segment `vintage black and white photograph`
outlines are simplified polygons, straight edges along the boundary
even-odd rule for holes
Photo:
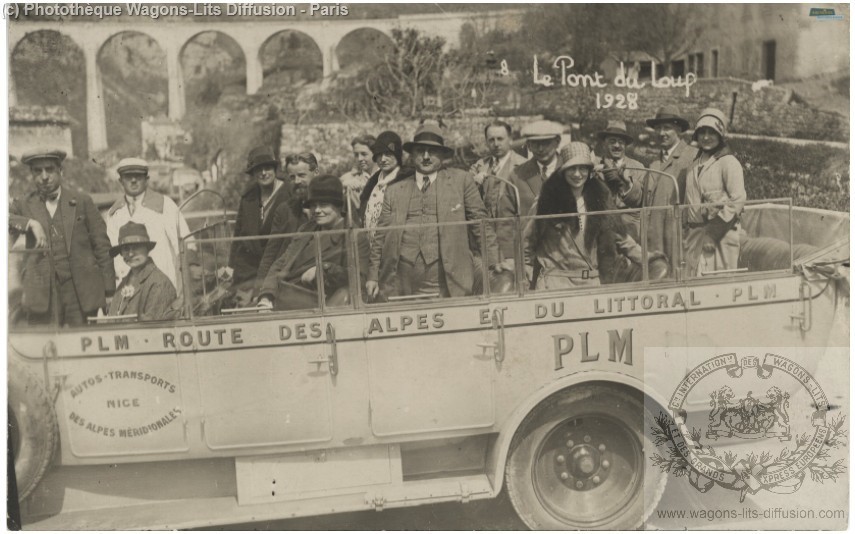
[[[37,3],[3,4],[8,104],[7,359],[7,528],[13,530],[845,530],[850,522],[850,8],[848,4],[358,3]]]

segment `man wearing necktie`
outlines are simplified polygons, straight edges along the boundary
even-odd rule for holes
[[[562,125],[551,121],[540,120],[527,125],[522,129],[521,134],[525,138],[527,147],[533,157],[515,170],[515,184],[520,188],[521,213],[525,215],[529,212],[540,192],[543,183],[557,170],[558,162],[558,150],[564,129]]]
[[[180,295],[182,290],[182,277],[180,273],[180,240],[190,233],[187,223],[174,201],[170,198],[147,187],[149,180],[147,161],[139,158],[125,158],[118,163],[117,171],[124,195],[115,202],[108,212],[107,219],[107,230],[111,243],[117,243],[121,227],[130,222],[143,224],[151,238],[159,244],[151,253],[151,258],[156,266],[168,277]],[[130,267],[118,256],[113,264],[118,284],[130,271]]]
[[[680,204],[684,204],[685,196],[686,172],[691,165],[698,153],[698,149],[689,145],[682,140],[681,136],[689,127],[689,121],[681,117],[677,109],[671,106],[666,106],[658,110],[654,118],[646,120],[646,124],[655,130],[656,138],[659,143],[661,152],[659,160],[651,163],[651,169],[668,173],[677,179],[678,184]]]
[[[475,174],[474,179],[481,188],[484,202],[489,218],[504,218],[527,215],[527,211],[516,205],[518,200],[514,191],[508,184],[514,182],[514,173],[521,164],[525,163],[526,159],[511,149],[511,126],[503,121],[497,120],[485,126],[485,137],[490,155],[478,161],[470,170]],[[512,271],[515,255],[515,222],[503,222],[493,224],[496,232],[502,264]],[[513,183],[518,189],[519,185]]]
[[[115,291],[115,277],[112,259],[109,254],[110,244],[103,219],[89,196],[61,186],[62,176],[62,162],[66,156],[64,151],[51,149],[40,149],[24,154],[21,161],[29,166],[37,190],[13,202],[10,208],[13,223],[19,222],[27,227],[32,219],[46,231],[46,252],[26,254],[23,265],[23,304],[30,324],[48,324],[55,322],[59,325],[77,326],[84,325],[87,317],[95,315],[98,310],[106,307],[106,297]],[[31,239],[28,248],[36,244]]]
[[[488,224],[483,236],[480,225],[465,225],[465,221],[478,221],[488,216],[472,176],[462,171],[444,168],[444,160],[452,156],[454,151],[445,145],[439,126],[428,123],[419,127],[412,141],[402,147],[409,152],[416,168],[415,174],[390,184],[385,193],[376,235],[371,243],[370,262],[366,292],[370,298],[378,297],[382,284],[385,295],[411,295],[415,294],[458,297],[472,294],[475,277],[474,259],[470,247],[469,236],[471,232],[475,242],[472,249],[481,251],[481,240],[486,239],[487,264],[495,272],[501,272],[495,234]]]

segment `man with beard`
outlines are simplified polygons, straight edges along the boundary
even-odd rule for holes
[[[50,324],[56,319],[60,325],[80,326],[85,324],[86,319],[106,307],[106,297],[115,291],[115,275],[105,223],[89,195],[60,186],[63,176],[61,163],[67,155],[62,150],[45,149],[29,152],[22,157],[22,162],[29,165],[36,190],[13,202],[10,208],[11,222],[19,225],[24,229],[36,227],[28,222],[34,219],[45,231],[49,254],[39,253],[28,254],[23,265],[23,305],[31,324]]]
[[[273,214],[273,227],[278,230],[269,235],[294,233],[310,220],[309,213],[304,207],[307,196],[309,183],[320,173],[317,159],[310,151],[288,155],[285,159],[285,183],[288,191],[287,198],[278,206]],[[255,280],[255,289],[258,290],[269,272],[272,265],[286,250],[291,240],[287,237],[273,237],[266,242]]]
[[[403,149],[409,151],[416,170],[415,174],[390,184],[385,193],[377,231],[371,243],[370,262],[366,293],[372,299],[379,295],[381,282],[385,294],[457,297],[472,294],[475,275],[469,240],[470,228],[476,243],[475,249],[480,251],[480,241],[486,238],[487,263],[494,272],[501,272],[495,234],[488,224],[483,236],[479,224],[469,226],[461,223],[487,218],[486,211],[474,181],[469,174],[455,169],[444,168],[444,160],[453,155],[453,150],[445,145],[442,132],[436,124],[425,123],[416,130],[413,142],[405,143]],[[389,226],[404,227],[386,231]]]

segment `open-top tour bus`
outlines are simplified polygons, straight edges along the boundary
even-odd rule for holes
[[[327,246],[345,246],[344,272],[318,269],[318,293],[283,283],[274,310],[252,307],[239,287],[230,287],[226,267],[231,243],[229,222],[213,219],[184,241],[183,309],[175,320],[144,323],[128,317],[78,328],[32,327],[12,308],[9,338],[9,409],[22,517],[28,529],[172,529],[496,497],[504,485],[519,516],[532,528],[634,528],[642,525],[663,493],[666,475],[648,461],[653,445],[644,430],[691,366],[686,348],[730,346],[795,347],[848,347],[849,214],[793,207],[789,200],[749,201],[741,219],[745,233],[738,270],[687,276],[678,250],[668,270],[626,269],[625,280],[612,284],[531,291],[523,264],[523,231],[529,218],[468,222],[513,235],[517,248],[515,273],[496,277],[478,260],[472,296],[443,299],[435,296],[364,298],[365,244],[378,236],[360,229],[275,237],[313,248],[316,263]],[[655,210],[668,210],[674,234],[680,239],[682,206],[641,209],[641,236]],[[15,267],[25,255],[44,251],[11,251],[10,287],[15,291]],[[645,346],[674,348],[658,361],[645,361]],[[400,234],[400,228],[385,228],[388,240]]]

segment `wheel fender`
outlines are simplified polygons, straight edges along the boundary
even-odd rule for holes
[[[15,469],[18,497],[21,502],[31,493],[44,476],[52,461],[59,438],[58,422],[52,400],[43,387],[43,381],[18,361],[10,360],[8,368],[8,409],[10,420],[10,429],[16,438],[12,444],[15,451]]]
[[[493,497],[497,496],[503,487],[504,481],[505,466],[510,452],[510,447],[514,436],[528,414],[543,401],[558,392],[576,385],[596,382],[604,384],[612,384],[622,387],[636,390],[661,407],[667,406],[668,400],[657,392],[645,390],[643,381],[628,375],[613,372],[595,371],[586,371],[572,374],[550,383],[537,390],[524,400],[504,423],[497,439],[489,451],[487,461],[487,472],[493,487]]]

